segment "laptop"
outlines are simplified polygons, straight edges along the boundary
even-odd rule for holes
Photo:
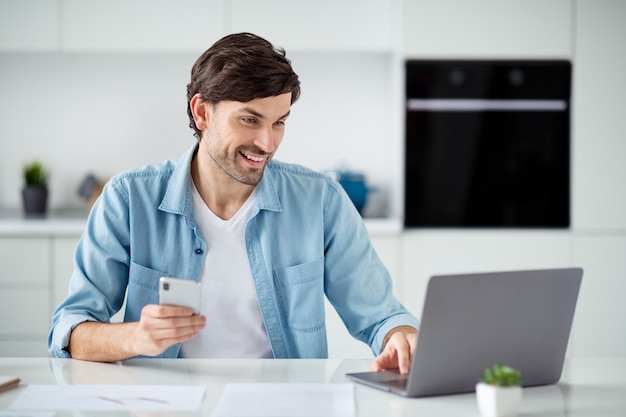
[[[553,269],[498,272],[432,276],[429,280],[423,310],[417,347],[414,353],[409,374],[402,376],[396,369],[376,372],[347,373],[346,377],[356,382],[408,397],[419,397],[473,392],[485,368],[497,363],[511,366],[521,371],[523,387],[554,384],[560,379],[583,272],[581,268]]]

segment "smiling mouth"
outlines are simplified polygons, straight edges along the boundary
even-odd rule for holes
[[[254,162],[262,162],[266,160],[268,158],[264,157],[258,157],[247,154],[243,152],[241,152],[239,153],[247,159]]]

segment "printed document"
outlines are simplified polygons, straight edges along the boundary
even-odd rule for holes
[[[41,385],[31,384],[13,401],[8,410],[27,410],[31,411],[48,410],[74,410],[78,411],[91,410],[112,410],[188,411],[200,409],[205,393],[205,386],[174,385]]]
[[[330,417],[355,417],[355,409],[354,386],[350,384],[338,383],[334,384],[310,383],[235,383],[227,384],[212,417],[317,417],[321,416]]]

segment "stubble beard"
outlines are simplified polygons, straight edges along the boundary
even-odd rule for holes
[[[260,168],[244,167],[236,162],[241,158],[246,158],[240,154],[242,152],[246,153],[244,148],[237,148],[234,154],[230,155],[227,150],[222,151],[209,147],[207,152],[209,156],[215,163],[218,168],[224,173],[236,181],[246,185],[257,185],[260,181],[262,179],[265,167],[268,161]],[[262,153],[257,150],[251,153],[257,154]]]
[[[211,125],[207,134],[207,139],[211,138],[206,150],[208,155],[222,172],[239,183],[247,185],[257,185],[263,177],[264,169],[271,158],[268,154],[268,158],[260,168],[256,168],[245,165],[245,161],[241,161],[241,158],[245,158],[242,153],[258,155],[267,155],[265,152],[255,147],[247,146],[238,147],[233,154],[229,154],[227,147],[221,146],[223,141],[220,131],[213,125]]]

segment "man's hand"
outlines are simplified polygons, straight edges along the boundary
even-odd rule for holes
[[[386,335],[383,350],[376,358],[370,367],[370,371],[380,371],[386,369],[390,369],[399,368],[401,374],[408,374],[411,360],[417,344],[418,335],[416,329],[408,326],[401,326],[393,329]]]
[[[71,333],[68,351],[73,358],[92,361],[111,362],[127,359],[139,355],[154,356],[160,354],[172,345],[190,340],[206,325],[206,316],[194,315],[191,309],[186,307],[159,305],[148,305],[143,308],[139,322],[123,323],[112,323],[85,322],[78,325]]]
[[[147,305],[142,310],[140,320],[138,324],[130,336],[129,342],[130,350],[138,354],[150,356],[158,355],[174,344],[186,342],[194,337],[206,325],[206,320],[205,316],[194,316],[192,311],[189,307],[185,307],[162,305]]]

